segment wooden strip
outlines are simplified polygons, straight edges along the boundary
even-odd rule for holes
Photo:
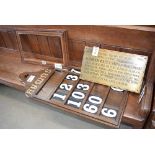
[[[53,74],[55,73],[55,70],[45,69],[32,84],[27,90],[25,93],[27,97],[33,97],[38,94],[38,93],[49,79],[52,75]]]
[[[11,47],[16,50],[17,48],[17,42],[16,33],[13,31],[8,31],[8,35],[10,39],[10,41],[12,45]]]
[[[29,34],[27,35],[28,37],[29,43],[31,47],[31,52],[39,54],[41,54],[38,43],[38,40],[36,35]]]
[[[20,51],[22,52],[23,51],[27,52],[31,52],[31,48],[29,39],[27,34],[21,34],[17,35],[17,38],[20,45]]]
[[[105,97],[104,97],[100,106],[98,110],[97,115],[100,115],[101,111],[103,107],[103,105],[104,105],[110,91],[110,87],[106,87],[108,88],[103,92]]]
[[[13,49],[14,48],[10,39],[10,35],[9,37],[8,32],[1,32],[3,39],[7,48],[9,48]]]
[[[1,31],[0,34],[0,46],[2,47],[6,47],[5,43],[2,36]]]
[[[51,55],[48,43],[47,38],[48,37],[44,36],[37,35],[38,41],[39,46],[42,54],[43,55],[51,56]]]
[[[64,101],[63,99],[63,104],[65,104],[72,92],[76,86],[79,80],[79,76],[70,72],[68,74],[60,85],[59,83],[59,87],[61,84],[67,84],[72,85],[72,87],[70,91],[66,90],[65,89],[66,96]],[[77,80],[73,81],[75,80],[67,79],[67,76],[75,76],[77,77]],[[57,90],[60,92],[64,91],[62,90],[59,88],[57,89],[59,89],[61,90]]]
[[[37,97],[43,99],[43,100],[48,99],[48,100],[51,99],[52,96],[55,91],[56,91],[60,84],[64,79],[68,73],[66,72],[59,71],[55,71],[55,72],[44,86],[37,95]]]
[[[110,91],[107,98],[105,103],[102,109],[105,108],[105,115],[102,114],[102,112],[101,110],[100,116],[104,121],[108,122],[117,126],[119,126],[122,118],[122,116],[124,112],[124,110],[126,106],[128,96],[128,92],[126,91],[122,92],[118,92],[111,89],[110,90]],[[112,117],[112,115],[114,116],[116,117]]]
[[[74,90],[74,89],[79,81],[79,78],[78,80],[74,82],[72,89],[70,91],[66,91],[59,89],[55,92],[58,94],[62,94],[60,93],[65,94],[66,94],[65,100],[63,100],[63,104],[65,104],[66,103],[68,99],[71,95]],[[53,101],[53,99],[50,100]]]
[[[51,53],[51,56],[58,58],[62,58],[63,57],[62,52],[61,45],[61,41],[59,37],[48,37],[49,48]]]
[[[90,113],[94,115],[98,115],[98,112],[100,112],[99,109],[100,111],[100,106],[104,103],[106,98],[109,91],[109,88],[106,86],[101,85],[99,84],[95,84],[90,93],[89,96],[88,100],[86,101],[82,108],[82,110],[88,113]]]
[[[90,83],[90,87],[89,90],[88,90],[85,98],[82,102],[80,107],[81,111],[83,107],[90,94],[91,90],[92,91],[94,84],[95,83]],[[83,81],[82,79],[81,81]]]

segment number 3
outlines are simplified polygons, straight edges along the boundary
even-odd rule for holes
[[[103,108],[101,112],[104,116],[111,117],[111,118],[116,117],[117,113],[115,110],[106,108]]]
[[[69,80],[75,81],[78,80],[78,76],[74,75],[67,75],[66,79]]]
[[[77,89],[88,90],[89,90],[89,85],[85,84],[78,84],[77,87]]]

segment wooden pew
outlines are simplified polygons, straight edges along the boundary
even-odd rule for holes
[[[132,93],[128,93],[128,98],[123,111],[121,119],[121,123],[124,123],[130,125],[135,128],[143,128],[151,108],[153,88],[154,76],[153,68],[155,61],[154,47],[155,39],[155,29],[150,27],[130,26],[122,27],[124,26],[58,26],[1,26],[1,32],[6,32],[1,35],[0,47],[1,45],[0,54],[0,82],[7,85],[17,88],[21,90],[25,90],[25,86],[20,80],[19,76],[21,73],[25,73],[29,72],[34,73],[46,68],[50,65],[54,70],[54,62],[62,63],[64,68],[70,70],[70,68],[79,69],[81,65],[84,47],[86,46],[100,46],[98,47],[133,53],[147,55],[149,58],[147,69],[145,76],[146,91],[141,103],[138,103],[139,95]],[[48,53],[48,51],[51,47],[45,43],[47,38],[45,36],[50,34],[54,30],[58,31],[63,30],[68,33],[68,43],[64,46],[67,47],[68,45],[68,57],[64,58],[62,54],[54,55],[54,53]],[[25,53],[18,52],[21,51],[20,45],[18,37],[19,32],[25,32],[22,37],[23,44]],[[109,100],[111,101],[117,98],[115,95],[116,93],[109,89],[111,96],[111,98],[109,94]],[[4,39],[9,36],[7,32],[12,33],[14,39]],[[38,31],[44,34],[40,37],[36,38],[35,36]],[[59,42],[56,37],[51,40],[50,46],[54,41]],[[82,116],[87,118],[87,116],[81,114]],[[57,46],[57,50],[61,47]],[[57,58],[63,58],[61,60]],[[64,64],[64,59],[66,61]],[[61,84],[59,83],[57,87]]]

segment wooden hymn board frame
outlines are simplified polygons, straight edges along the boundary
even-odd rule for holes
[[[74,70],[70,71],[62,70],[54,70],[49,68],[40,72],[34,79],[29,75],[26,79],[26,85],[30,84],[25,93],[27,96],[61,109],[89,119],[115,128],[119,128],[122,116],[127,103],[128,93],[127,91],[117,92],[110,88],[110,87],[82,80],[78,77],[81,76]]]

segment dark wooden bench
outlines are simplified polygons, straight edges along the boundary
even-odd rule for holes
[[[54,63],[62,63],[64,68],[68,69],[68,72],[72,68],[79,69],[81,65],[84,47],[86,46],[98,46],[101,48],[111,49],[125,52],[134,53],[145,55],[149,56],[149,61],[147,66],[147,70],[145,76],[145,81],[146,89],[145,94],[141,102],[138,104],[139,95],[132,93],[128,92],[128,97],[122,115],[121,119],[121,123],[124,123],[130,125],[135,128],[143,128],[151,109],[152,100],[153,92],[153,85],[155,76],[155,72],[153,71],[155,62],[154,46],[155,44],[155,33],[154,28],[140,27],[135,26],[123,27],[119,26],[115,27],[105,26],[6,26],[2,26],[0,33],[0,82],[7,85],[11,86],[24,91],[26,89],[24,84],[23,84],[18,76],[22,73],[32,72],[38,72],[43,69],[50,65],[54,70]],[[47,39],[47,35],[50,35],[53,30],[57,31],[62,30],[66,31],[68,34],[68,39],[62,41],[68,43],[63,47],[68,49],[68,51],[65,50],[64,54],[56,53],[56,54],[49,52],[50,48],[60,49],[59,45],[50,47],[49,44],[46,44]],[[110,89],[109,100],[117,100],[117,94]],[[21,53],[21,49],[18,37],[20,33],[22,35],[21,38],[23,45],[24,53]],[[60,42],[57,37],[55,37],[50,40],[50,45]],[[41,36],[36,39],[36,35],[38,35],[38,32],[42,32],[42,36]],[[87,118],[86,115],[81,115]],[[61,83],[56,86],[58,87]],[[68,52],[68,55],[65,54]]]

